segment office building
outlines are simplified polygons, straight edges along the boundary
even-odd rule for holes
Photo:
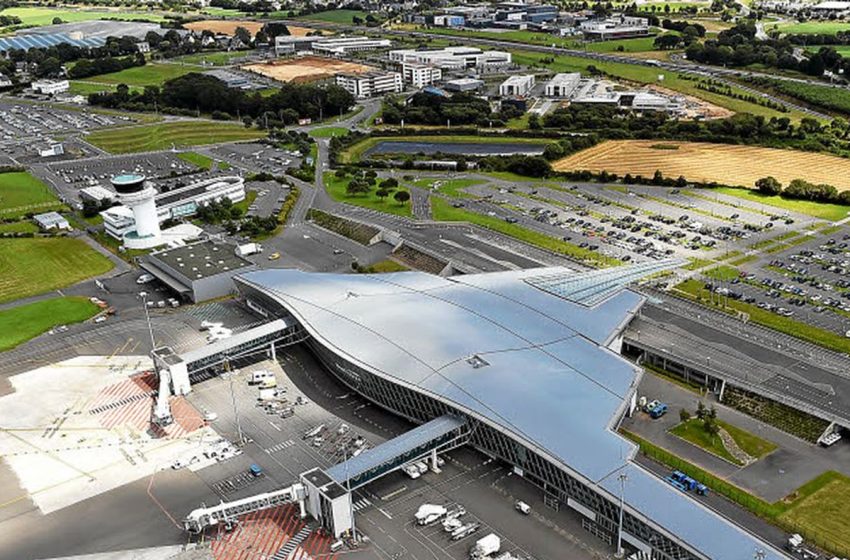
[[[554,76],[545,84],[544,93],[545,97],[560,98],[568,98],[573,94],[578,86],[581,79],[580,73],[577,72],[573,73],[559,73]]]
[[[366,98],[389,93],[397,93],[403,91],[403,86],[402,75],[397,72],[367,72],[359,74],[338,74],[336,77],[336,84],[340,86],[357,98]]]
[[[415,63],[430,65],[446,70],[463,70],[471,68],[483,69],[510,65],[512,58],[510,53],[499,51],[483,51],[476,47],[455,46],[436,50],[421,50],[413,49],[393,50],[389,52],[389,60],[398,64]]]
[[[411,85],[416,88],[421,88],[435,83],[440,81],[442,77],[442,70],[438,67],[429,64],[407,63],[402,63],[402,74],[404,82]]]
[[[499,94],[504,97],[522,97],[529,94],[535,83],[535,79],[534,75],[519,75],[515,76],[512,76],[499,85]]]

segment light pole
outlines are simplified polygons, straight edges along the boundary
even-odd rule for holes
[[[228,374],[229,387],[230,391],[232,404],[237,429],[239,445],[243,445],[245,439],[242,431],[240,418],[239,415],[233,387],[233,376],[230,367],[229,357],[226,354],[224,364],[225,370]]]
[[[147,292],[143,292],[142,298],[144,311],[145,311],[146,320],[148,328],[151,341],[151,351],[153,352],[156,348],[156,346],[153,332],[147,304]]]
[[[624,489],[625,483],[628,479],[628,475],[624,472],[622,472],[617,476],[620,483],[620,501],[619,522],[617,540],[617,549],[615,555],[618,559],[624,557],[624,551],[622,547],[623,520],[624,514]]]

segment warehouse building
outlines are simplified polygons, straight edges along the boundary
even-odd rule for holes
[[[523,97],[529,94],[535,83],[535,79],[534,75],[519,75],[515,76],[511,76],[499,86],[499,94],[504,97]]]
[[[575,92],[581,80],[581,74],[576,72],[574,73],[560,73],[555,75],[545,84],[544,93],[545,97],[560,98],[568,98]]]
[[[436,50],[423,50],[411,49],[393,50],[389,52],[389,60],[398,64],[410,63],[429,64],[445,70],[462,70],[472,68],[482,69],[506,66],[512,62],[511,53],[499,51],[484,51],[476,47],[454,46]]]
[[[635,412],[642,369],[620,356],[624,330],[642,307],[645,297],[625,287],[643,277],[681,265],[681,261],[662,261],[580,273],[561,267],[466,275],[449,279],[418,272],[371,275],[319,274],[284,269],[253,271],[233,278],[246,304],[265,317],[301,327],[309,336],[303,343],[332,374],[358,395],[420,426],[386,445],[317,474],[318,486],[337,485],[334,504],[346,488],[359,487],[404,460],[410,449],[458,438],[511,467],[512,473],[538,487],[549,504],[564,505],[592,533],[612,544],[621,536],[627,557],[660,560],[785,560],[786,555],[636,463],[637,446],[615,430],[622,418]],[[327,509],[317,514],[310,510],[334,536],[345,529],[346,517]]]
[[[182,301],[196,303],[229,295],[234,292],[233,278],[236,274],[249,272],[258,268],[252,262],[238,255],[234,245],[205,240],[179,247],[156,251],[139,259],[139,264],[142,269],[151,274],[175,293]]]
[[[397,93],[403,90],[402,74],[395,72],[384,72],[376,71],[357,74],[338,74],[336,77],[336,84],[343,88],[357,98],[366,98],[391,93]]]
[[[649,19],[629,16],[621,16],[602,20],[594,20],[584,21],[579,24],[579,28],[586,38],[590,40],[607,40],[648,36],[649,34]]]

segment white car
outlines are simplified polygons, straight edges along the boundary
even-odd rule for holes
[[[94,319],[94,323],[101,323],[106,321],[107,319],[107,317],[103,315],[101,315]]]

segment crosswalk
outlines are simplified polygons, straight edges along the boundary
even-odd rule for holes
[[[294,552],[299,545],[309,536],[313,529],[309,525],[305,525],[288,541],[272,556],[272,560],[286,560],[290,554]]]
[[[372,502],[366,498],[361,498],[353,503],[352,508],[354,512],[358,512],[371,506]]]
[[[137,394],[122,398],[116,401],[89,410],[89,414],[97,414],[140,400],[146,399],[155,395],[157,391],[149,391],[151,392]]]
[[[286,440],[264,450],[269,455],[277,453],[295,444],[294,440]]]

